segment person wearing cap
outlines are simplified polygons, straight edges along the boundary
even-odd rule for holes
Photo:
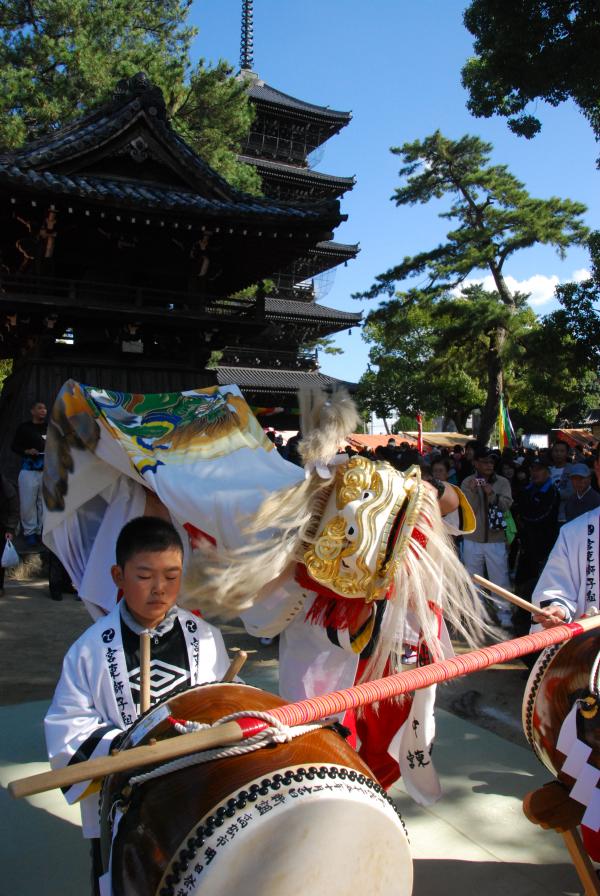
[[[572,465],[569,475],[573,489],[573,494],[565,501],[565,509],[566,521],[569,522],[587,512],[600,506],[600,494],[591,488],[591,482],[592,470],[585,464],[581,463]]]
[[[475,531],[464,536],[463,549],[465,566],[470,573],[485,576],[494,583],[509,590],[511,586],[508,569],[507,544],[505,530],[502,526],[502,514],[510,509],[512,502],[511,486],[508,480],[494,472],[494,458],[491,451],[484,446],[478,445],[475,449],[473,463],[476,474],[466,477],[461,486],[475,514],[476,524]],[[499,617],[502,624],[510,626],[512,622],[512,615],[507,608],[502,607],[499,611]]]
[[[560,524],[566,523],[566,502],[573,493],[573,486],[570,479],[570,473],[573,465],[569,461],[569,448],[565,441],[558,440],[552,445],[551,452],[552,463],[550,467],[550,474],[555,485],[559,492],[560,496],[559,515],[558,519]]]

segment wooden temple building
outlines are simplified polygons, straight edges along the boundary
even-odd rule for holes
[[[112,101],[61,130],[16,151],[0,155],[0,358],[14,360],[0,399],[1,465],[13,468],[9,447],[14,429],[36,398],[51,404],[62,383],[69,378],[111,389],[137,392],[174,391],[218,383],[238,382],[252,407],[284,409],[272,421],[279,428],[295,428],[294,405],[298,387],[311,381],[329,385],[336,381],[319,373],[315,354],[302,349],[316,339],[357,324],[361,315],[332,310],[316,303],[310,278],[356,253],[356,248],[332,243],[333,232],[342,219],[338,197],[352,182],[310,172],[305,161],[311,146],[344,124],[348,116],[297,102],[253,79],[249,88],[258,113],[242,157],[255,163],[263,178],[264,196],[257,198],[237,191],[202,161],[170,127],[161,92],[141,74],[118,84]],[[261,287],[250,297],[239,297],[239,292],[266,279],[276,286],[267,296]],[[291,135],[270,143],[266,136],[277,120],[280,134]]]

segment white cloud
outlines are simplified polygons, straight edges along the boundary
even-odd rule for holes
[[[591,278],[591,271],[585,268],[581,268],[574,271],[572,275],[572,279],[576,282],[580,282]]]
[[[509,289],[513,292],[518,292],[529,295],[528,303],[535,308],[550,302],[554,297],[555,290],[561,281],[557,275],[535,274],[525,280],[519,280],[509,275],[504,278]],[[495,284],[491,274],[483,278],[475,278],[464,281],[462,287],[478,284],[482,285],[485,290],[495,291]],[[574,271],[570,279],[577,282],[587,279],[591,276],[589,270],[582,268]],[[455,293],[460,294],[462,288],[456,288]]]

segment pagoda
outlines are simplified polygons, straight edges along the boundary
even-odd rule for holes
[[[266,333],[243,348],[226,346],[217,373],[220,382],[236,381],[242,387],[252,405],[283,409],[271,422],[280,429],[298,426],[293,414],[297,389],[312,384],[330,387],[339,381],[319,373],[317,352],[306,347],[325,337],[360,324],[361,314],[336,310],[318,303],[314,280],[356,257],[359,247],[325,239],[297,254],[293,262],[273,268],[268,278],[273,285],[265,300],[265,313],[269,323]],[[261,178],[263,194],[274,200],[291,202],[300,207],[316,202],[339,200],[355,183],[354,177],[340,177],[316,171],[311,165],[327,141],[350,122],[351,114],[299,100],[266,84],[253,69],[253,0],[243,0],[241,45],[239,78],[245,82],[255,113],[253,124],[239,158],[256,169]]]
[[[311,369],[296,347],[311,334],[339,329],[341,314],[306,303],[307,315],[295,314],[297,304],[255,289],[250,297],[236,297],[238,293],[279,271],[291,270],[330,240],[341,218],[338,199],[332,196],[301,200],[251,196],[236,190],[201,160],[170,126],[161,91],[142,74],[120,82],[111,101],[64,128],[13,152],[0,154],[0,358],[13,360],[13,373],[6,379],[0,401],[1,461],[5,470],[14,462],[9,448],[15,426],[27,417],[32,400],[39,399],[51,405],[60,386],[68,378],[126,392],[176,391],[221,382],[224,368],[214,371],[220,352],[239,352],[240,376],[233,369],[228,382],[237,382],[247,392],[241,369],[260,366],[263,375],[262,346],[276,344],[283,352],[272,364],[274,370],[286,370],[285,386],[292,372]],[[294,351],[298,366],[286,356]]]

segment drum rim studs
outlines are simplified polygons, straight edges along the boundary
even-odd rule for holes
[[[290,787],[293,781],[299,783],[305,780],[324,777],[355,782],[377,793],[391,808],[400,822],[407,838],[406,827],[398,808],[388,793],[381,787],[377,781],[355,770],[333,766],[312,766],[307,769],[286,770],[284,774],[278,773],[271,778],[262,779],[261,784],[253,784],[247,789],[242,790],[214,810],[214,814],[207,817],[204,823],[197,826],[194,837],[190,837],[169,867],[160,891],[160,896],[174,896],[192,862],[197,859],[195,871],[200,874],[204,867],[198,853],[208,839],[215,833],[215,829],[221,827],[228,817],[232,818],[238,810],[245,808],[247,801],[254,803],[259,797],[281,789],[282,785]],[[295,796],[300,796],[301,790]]]

